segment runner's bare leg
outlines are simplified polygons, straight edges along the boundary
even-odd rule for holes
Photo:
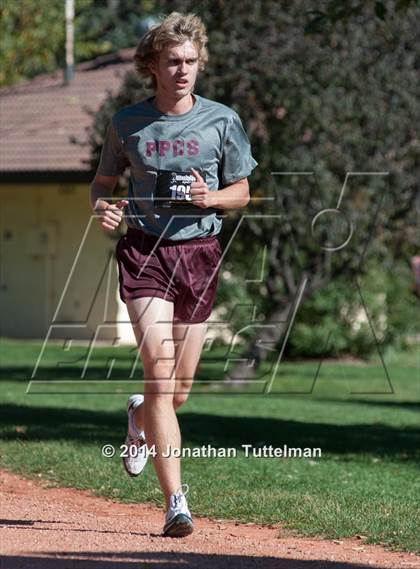
[[[187,325],[173,324],[172,330],[175,347],[175,356],[176,368],[175,375],[176,385],[173,400],[173,405],[176,410],[186,402],[193,383],[194,377],[201,355],[202,349],[208,326],[206,322],[202,323],[192,324]],[[136,426],[142,431],[144,427],[143,406],[139,406],[134,415]],[[138,346],[141,341],[137,338]]]
[[[194,377],[200,358],[208,326],[206,322],[202,323],[182,325],[184,324],[174,324],[172,328],[175,346],[176,372],[175,370],[176,386],[173,400],[174,408],[176,409],[186,402],[193,383]]]
[[[168,447],[181,449],[181,436],[175,409],[185,401],[191,388],[195,370],[198,364],[207,327],[206,323],[193,325],[173,325],[173,303],[159,298],[146,297],[127,301],[127,308],[136,338],[144,368],[145,385],[144,389],[145,403],[142,407],[142,420],[148,447],[154,446],[159,456],[151,457],[168,507],[171,494],[177,491],[181,484],[180,459],[174,456],[166,457],[160,456]],[[174,366],[178,369],[178,381],[176,382]],[[177,340],[174,344],[173,331]]]

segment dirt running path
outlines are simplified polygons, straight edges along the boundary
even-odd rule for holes
[[[105,499],[92,496],[87,492],[63,488],[45,488],[39,483],[0,470],[1,485],[0,490],[1,508],[0,521],[1,569],[144,569],[148,568],[215,569],[225,568],[298,569],[415,568],[420,567],[420,558],[412,554],[389,552],[377,546],[367,546],[360,540],[327,541],[290,536],[279,527],[266,527],[195,518],[196,531],[185,539],[160,538],[163,517],[162,510],[147,504],[119,504]]]

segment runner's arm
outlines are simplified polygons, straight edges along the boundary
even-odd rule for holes
[[[90,201],[92,209],[95,212],[104,208],[108,205],[112,203],[112,197],[113,191],[118,181],[119,176],[106,176],[98,174],[97,173],[91,185],[90,194]]]
[[[249,203],[250,199],[248,179],[247,178],[243,178],[217,191],[211,192],[213,202],[212,207],[220,209],[233,209],[245,207]]]

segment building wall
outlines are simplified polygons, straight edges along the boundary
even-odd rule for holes
[[[1,185],[0,188],[0,336],[16,338],[55,338],[91,339],[96,334],[97,340],[113,340],[119,337],[124,342],[133,343],[134,339],[125,306],[118,298],[118,276],[115,255],[115,247],[120,234],[105,234],[91,214],[89,202],[89,186],[85,184]]]

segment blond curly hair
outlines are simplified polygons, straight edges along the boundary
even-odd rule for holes
[[[173,12],[162,19],[160,23],[156,24],[150,28],[140,41],[136,49],[134,57],[135,68],[140,75],[151,80],[151,87],[155,90],[157,86],[156,79],[150,69],[150,63],[157,60],[161,51],[169,45],[179,45],[189,40],[196,46],[198,53],[198,63],[200,71],[204,69],[208,59],[208,54],[206,46],[208,40],[205,26],[202,21],[201,18],[192,13],[188,14],[182,14],[178,12]]]

